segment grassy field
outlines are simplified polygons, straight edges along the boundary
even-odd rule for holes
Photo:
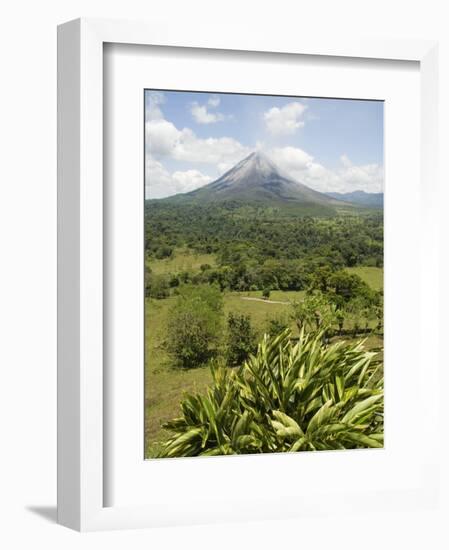
[[[148,445],[147,456],[151,456],[152,452],[157,449],[155,442],[163,440],[165,435],[160,424],[179,415],[179,403],[183,393],[201,391],[208,385],[212,378],[208,367],[186,370],[171,368],[169,358],[164,349],[164,342],[167,326],[168,312],[177,297],[171,297],[163,300],[147,299],[145,308],[146,316],[145,382],[146,388],[145,394],[146,398],[145,405],[146,416],[145,429],[146,441]],[[232,311],[251,315],[252,324],[258,331],[262,332],[268,321],[269,317],[287,311],[287,305],[245,300],[241,297],[261,297],[261,292],[251,292],[247,293],[225,293],[224,298],[224,307],[225,315]],[[296,297],[301,293],[291,293],[273,292],[273,299],[286,301]]]
[[[211,381],[210,370],[206,367],[187,370],[177,369],[170,366],[169,358],[164,348],[164,341],[166,337],[168,314],[177,297],[173,296],[166,299],[160,300],[147,298],[145,310],[146,317],[145,382],[145,423],[146,457],[153,456],[158,447],[157,442],[163,441],[167,434],[162,430],[161,424],[179,415],[179,404],[184,392],[202,392]],[[262,301],[262,292],[228,292],[224,294],[224,305],[225,317],[230,311],[251,315],[252,326],[262,335],[270,317],[275,317],[283,314],[288,315],[289,302],[303,298],[304,292],[293,292],[271,291],[269,301]],[[348,269],[359,275],[374,288],[381,288],[383,280],[382,269],[365,267]],[[178,259],[178,265],[186,265],[182,262],[192,261],[191,265],[199,265],[213,261],[210,255],[186,255],[182,259]],[[382,339],[376,335],[369,335],[366,345],[369,349],[382,347]],[[170,260],[160,260],[152,263],[152,268],[170,270],[174,267],[165,267]],[[292,330],[296,333],[296,327],[292,324]],[[246,298],[258,298],[258,300],[250,300]],[[286,303],[269,303],[272,301]]]
[[[153,272],[156,274],[179,273],[183,271],[199,271],[201,265],[208,264],[213,267],[216,263],[214,254],[197,254],[187,249],[178,249],[169,258],[157,260],[152,260],[150,266]]]
[[[346,268],[346,270],[352,273],[356,274],[375,290],[379,290],[383,288],[384,284],[383,268],[371,267],[359,266],[355,267]]]
[[[145,315],[146,319],[145,328],[145,427],[146,455],[151,456],[157,448],[155,442],[163,440],[165,435],[160,424],[179,415],[179,403],[183,393],[201,391],[209,384],[211,377],[209,369],[205,367],[191,370],[174,369],[170,367],[167,354],[164,349],[164,340],[166,331],[168,312],[176,297],[172,297],[162,300],[146,299]]]

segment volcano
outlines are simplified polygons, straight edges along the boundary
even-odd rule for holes
[[[179,194],[164,200],[174,199],[178,202],[191,202],[199,204],[204,203],[228,201],[261,205],[272,205],[281,206],[285,204],[312,207],[316,206],[321,208],[341,206],[352,207],[348,203],[316,191],[290,177],[284,173],[262,152],[253,152],[216,180],[200,188],[185,194]]]

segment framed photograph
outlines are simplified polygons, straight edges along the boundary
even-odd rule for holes
[[[159,90],[145,90],[145,453],[146,458],[190,457],[372,448],[384,448],[383,390],[383,101]]]
[[[67,23],[58,28],[58,237],[58,522],[78,530],[89,530],[277,518],[384,509],[416,509],[435,505],[438,491],[436,438],[438,354],[438,327],[426,321],[438,315],[436,184],[437,116],[435,81],[438,69],[435,43],[414,41],[291,41],[237,33],[231,40],[222,29],[193,40],[179,24],[169,32],[152,24],[83,19]],[[427,445],[415,444],[417,430]]]

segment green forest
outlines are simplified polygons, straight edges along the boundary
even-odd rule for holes
[[[292,207],[232,201],[202,204],[152,200],[145,203],[145,452],[147,458],[383,447],[383,211],[366,208],[341,209],[331,214],[305,213]]]

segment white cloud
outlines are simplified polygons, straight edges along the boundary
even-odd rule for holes
[[[220,162],[219,164],[218,162],[217,168],[220,175],[221,176],[222,175],[232,168],[234,164],[233,164],[229,162]]]
[[[289,172],[307,169],[311,164],[314,158],[301,149],[290,146],[287,147],[275,148],[270,151],[270,155],[275,163]]]
[[[200,138],[189,128],[178,129],[173,123],[165,119],[160,107],[165,99],[162,94],[151,94],[147,100],[147,109],[151,109],[151,116],[147,116],[145,125],[146,139],[146,153],[154,158],[159,159],[166,157],[175,160],[186,162],[212,164],[216,169],[219,165],[231,167],[250,153],[251,149],[243,145],[238,141],[231,137],[209,138]],[[216,104],[219,99],[213,96],[209,100]]]
[[[384,176],[383,167],[375,163],[362,165],[354,165],[346,155],[342,155],[341,158],[342,168],[338,172],[340,176],[345,183],[347,187],[353,190],[361,189],[366,191],[377,192],[382,191],[383,187],[383,180]]]
[[[148,151],[154,156],[170,156],[172,152],[179,144],[182,138],[182,133],[170,122],[163,118],[146,121],[146,146]]]
[[[157,120],[163,118],[163,115],[160,106],[165,103],[165,97],[163,93],[158,91],[147,92],[146,99],[146,110],[145,114],[146,116],[146,120]]]
[[[203,186],[210,182],[212,178],[195,169],[183,171],[176,171],[171,174],[160,162],[149,156],[146,163],[146,183],[145,194],[146,198],[161,198],[170,196],[175,194],[188,192]]]
[[[215,108],[219,106],[220,102],[220,98],[217,96],[211,96],[208,101],[208,105]]]
[[[208,124],[218,122],[224,120],[224,115],[219,112],[215,113],[208,111],[207,105],[201,105],[196,102],[193,102],[191,108],[191,113],[195,121],[200,124]]]
[[[252,151],[231,137],[209,138],[200,138],[189,128],[178,129],[173,123],[165,119],[160,107],[163,103],[164,99],[158,95],[147,99],[147,109],[151,107],[151,116],[148,116],[145,124],[146,138],[146,198],[160,198],[183,192],[187,192],[207,184],[214,179],[195,168],[171,173],[166,169],[161,161],[167,159],[194,164],[205,164],[213,167],[217,177],[248,155]],[[219,106],[213,95],[209,101]]]
[[[346,154],[342,154],[344,155],[341,155],[340,160],[343,166],[348,167],[352,166],[352,163]]]
[[[157,158],[168,157],[174,160],[196,163],[204,163],[216,166],[220,163],[234,164],[249,154],[251,150],[230,137],[213,138],[198,138],[190,128],[179,130],[170,122],[164,119],[159,120],[150,120],[146,122],[146,133],[147,153]]]
[[[212,178],[209,176],[203,174],[199,171],[195,169],[191,169],[186,171],[176,171],[172,174],[172,178],[175,183],[178,190],[177,192],[188,192],[203,186],[211,182]]]
[[[202,105],[197,102],[193,102],[191,105],[190,111],[195,121],[199,124],[209,124],[214,123],[225,120],[225,115],[219,112],[212,112],[209,108],[213,109],[217,108],[220,104],[220,98],[217,96],[211,96],[208,100],[206,104]]]
[[[348,192],[358,190],[363,190],[367,192],[381,192],[383,188],[383,167],[377,164],[354,165],[347,155],[342,155],[340,159],[341,165],[334,170],[330,170],[314,160],[311,155],[299,148],[294,147],[273,148],[267,153],[283,172],[302,183],[318,191],[325,192]]]
[[[156,198],[160,196],[165,196],[160,194],[166,189],[170,189],[172,185],[171,175],[163,166],[160,162],[147,155],[145,170],[145,198]]]
[[[308,106],[298,102],[292,102],[281,108],[273,107],[267,111],[263,115],[267,129],[274,135],[286,135],[293,134],[300,128],[304,126],[304,122],[301,117]]]

